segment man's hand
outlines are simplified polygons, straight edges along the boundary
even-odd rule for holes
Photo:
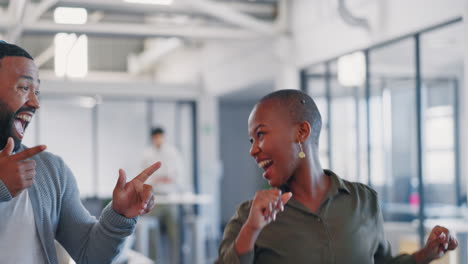
[[[154,206],[154,197],[152,193],[152,187],[144,182],[160,167],[162,162],[157,162],[146,169],[131,181],[126,184],[126,172],[122,169],[119,170],[119,178],[113,193],[113,197],[112,208],[118,213],[128,218],[132,218],[149,212]]]
[[[19,153],[12,155],[12,152],[14,148],[14,143],[13,138],[9,137],[6,145],[0,153],[0,179],[9,191],[12,197],[16,196],[23,190],[32,186],[36,172],[35,170],[36,164],[34,160],[26,160],[29,158],[45,150],[47,146],[41,145],[27,149]]]
[[[437,226],[432,229],[424,248],[413,254],[413,256],[417,263],[421,263],[426,264],[445,255],[447,251],[456,249],[458,245],[457,239],[450,234],[449,230],[441,226]]]

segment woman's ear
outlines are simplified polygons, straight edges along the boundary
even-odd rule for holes
[[[310,136],[311,130],[311,126],[309,122],[307,121],[303,121],[298,124],[297,135],[297,141],[300,142],[305,142],[308,138]]]

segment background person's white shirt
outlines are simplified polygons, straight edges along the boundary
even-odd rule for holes
[[[35,225],[34,215],[27,188],[11,200],[6,202],[0,202],[0,214],[2,218],[0,222],[0,263],[16,263],[45,264],[44,256]]]
[[[143,157],[143,167],[146,168],[158,161],[162,161],[162,166],[146,181],[153,186],[153,191],[157,193],[166,193],[188,191],[192,188],[188,188],[185,178],[184,172],[184,165],[182,161],[182,156],[176,148],[168,143],[164,143],[160,148],[152,147],[145,150]],[[165,177],[171,179],[173,183],[154,183],[159,178],[163,178]]]

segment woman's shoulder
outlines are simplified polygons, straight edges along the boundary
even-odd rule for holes
[[[248,217],[252,203],[252,200],[247,200],[249,201],[245,201],[238,205],[235,212],[233,216],[230,220],[230,222],[241,222],[241,223],[245,222]]]
[[[236,212],[240,215],[248,214],[250,211],[251,205],[252,207],[252,201],[254,200],[248,200],[243,202],[237,207],[237,208]]]
[[[376,191],[371,187],[363,183],[359,182],[354,182],[343,179],[341,179],[341,180],[343,184],[352,196],[356,196],[360,198],[358,199],[363,199],[367,200],[376,201],[378,200],[378,195]]]
[[[353,182],[342,178],[332,171],[330,170],[324,170],[326,174],[332,177],[338,186],[339,190],[344,190],[348,192],[352,195],[361,196],[377,197],[377,193],[374,189],[367,185],[363,183],[359,182]]]

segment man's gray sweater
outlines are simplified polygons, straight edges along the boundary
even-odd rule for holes
[[[48,152],[42,152],[30,158],[36,161],[36,173],[33,186],[28,190],[33,208],[37,232],[46,258],[46,263],[54,264],[58,263],[54,243],[54,238],[63,246],[74,260],[78,263],[100,264],[111,263],[121,249],[126,237],[132,233],[136,224],[136,218],[129,219],[115,212],[110,203],[106,206],[101,215],[99,221],[88,212],[81,203],[75,178],[61,158]],[[8,202],[13,197],[0,179],[0,202]],[[21,146],[20,151],[25,150],[26,146]],[[12,241],[12,243],[21,243],[21,241]]]

